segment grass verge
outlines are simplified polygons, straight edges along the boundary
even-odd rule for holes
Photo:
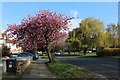
[[[120,58],[120,56],[105,56],[105,58]]]
[[[41,56],[42,59],[48,59],[48,56]]]
[[[66,52],[64,52],[63,55],[71,55],[84,56],[97,56],[96,53],[86,53],[86,55],[83,54],[85,53],[73,53],[73,52],[69,54]]]
[[[99,78],[99,76],[94,73],[79,67],[74,65],[63,62],[56,62],[58,63],[55,63],[51,64],[53,63],[48,63],[47,65],[51,72],[55,75],[57,76],[55,77],[62,78]]]

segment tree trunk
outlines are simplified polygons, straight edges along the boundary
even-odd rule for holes
[[[97,49],[97,52],[101,50],[103,48],[100,47],[95,48]]]
[[[68,53],[70,56],[71,51],[69,49]]]
[[[74,50],[74,54],[75,56],[75,52]]]
[[[86,52],[87,48],[85,48],[84,51],[84,55],[86,55]]]
[[[49,46],[47,46],[46,49],[47,55],[48,53],[49,63],[55,63],[55,59],[54,61],[52,54],[50,53]]]
[[[63,48],[61,51],[61,54],[63,54]]]

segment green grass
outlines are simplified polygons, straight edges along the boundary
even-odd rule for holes
[[[48,59],[48,56],[41,56],[42,59]]]
[[[82,55],[85,56],[97,56],[96,53],[87,53],[86,55]]]
[[[105,56],[105,58],[120,58],[120,56]]]
[[[57,76],[55,77],[62,78],[95,78],[97,75],[94,73],[79,67],[74,65],[63,62],[58,62],[56,63],[52,63],[54,64],[50,63],[49,62],[48,67],[53,74]]]
[[[73,53],[73,52],[69,54],[66,52],[62,53],[65,55],[71,55],[84,56],[98,56],[94,53],[86,53],[86,55],[85,55],[82,53]]]

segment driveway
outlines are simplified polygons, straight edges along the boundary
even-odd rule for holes
[[[76,65],[91,71],[99,74],[104,76],[108,78],[118,78],[118,69],[120,72],[118,65],[118,64],[120,61],[120,60],[116,59],[108,58],[103,58],[93,57],[89,57],[75,56],[58,56],[57,59],[59,61],[63,61],[71,64]]]

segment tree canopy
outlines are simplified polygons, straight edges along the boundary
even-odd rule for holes
[[[9,24],[8,27],[7,32],[9,32],[9,36],[14,37],[15,37],[16,42],[20,45],[23,49],[28,50],[34,49],[35,47],[39,48],[37,47],[44,47],[46,51],[48,54],[48,55],[50,62],[53,62],[53,60],[50,53],[49,45],[55,43],[53,44],[60,42],[58,41],[66,37],[67,35],[66,31],[68,30],[68,26],[66,25],[71,21],[68,21],[74,18],[68,17],[62,14],[58,14],[54,12],[50,12],[49,10],[41,10],[39,11],[34,15],[36,16],[31,16],[30,14],[26,15],[28,16],[27,18],[23,18],[21,22],[21,24]]]
[[[107,36],[105,31],[103,22],[100,21],[100,20],[92,18],[92,17],[88,18],[87,18],[83,20],[79,23],[79,27],[74,29],[73,30],[69,32],[69,40],[73,40],[77,38],[79,41],[79,48],[85,49],[84,50],[84,54],[88,48],[98,48],[108,46],[107,38],[108,39],[107,37],[109,36]]]

